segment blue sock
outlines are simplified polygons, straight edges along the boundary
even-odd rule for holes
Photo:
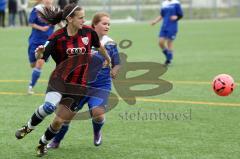
[[[64,124],[58,133],[54,138],[54,142],[56,142],[60,143],[62,139],[63,139],[69,128],[69,124],[65,124],[65,126]]]
[[[166,49],[162,49],[164,50],[162,51],[166,58],[167,58],[168,52],[169,50],[165,48]]]
[[[167,59],[167,60],[171,61],[173,58],[173,54],[171,50],[168,50]]]
[[[101,122],[95,122],[93,119],[92,122],[94,133],[98,133],[101,129],[104,124],[104,120]]]
[[[32,77],[29,85],[33,87],[34,87],[37,82],[37,81],[39,78],[41,74],[41,69],[35,68],[34,68],[32,72]]]

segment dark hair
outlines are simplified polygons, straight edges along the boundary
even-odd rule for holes
[[[41,18],[47,23],[54,25],[56,25],[56,24],[61,22],[62,20],[66,20],[67,17],[72,17],[74,16],[76,11],[81,11],[82,9],[82,7],[78,6],[77,5],[72,3],[73,4],[69,4],[64,7],[63,11],[58,9],[59,8],[55,8],[51,7],[51,8],[44,7],[42,12],[40,11],[38,11],[38,13],[40,17]]]
[[[92,20],[92,24],[91,25],[93,29],[94,27],[94,26],[98,24],[101,20],[102,17],[109,17],[110,19],[110,15],[108,13],[104,12],[98,12],[93,16]]]

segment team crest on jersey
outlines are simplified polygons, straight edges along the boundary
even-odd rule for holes
[[[83,36],[82,41],[84,44],[84,45],[88,45],[89,41],[88,37],[84,37]]]

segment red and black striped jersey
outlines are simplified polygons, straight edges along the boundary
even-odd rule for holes
[[[50,55],[51,55],[57,66],[66,61],[62,75],[66,83],[79,84],[84,85],[86,84],[86,80],[89,60],[90,59],[91,49],[93,45],[96,49],[100,47],[100,42],[97,34],[91,27],[87,26],[83,26],[83,28],[78,30],[77,34],[73,36],[68,36],[67,29],[66,27],[60,29],[53,34],[52,34],[48,40],[49,43],[46,45],[44,53],[43,58],[46,62]],[[78,57],[76,56],[80,54],[85,55],[80,58],[74,60],[74,57]],[[75,68],[72,67],[74,66]]]

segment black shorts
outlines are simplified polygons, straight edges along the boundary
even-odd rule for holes
[[[46,93],[51,92],[57,92],[61,94],[62,96],[61,101],[58,103],[63,105],[65,106],[70,109],[70,110],[74,112],[75,111],[77,111],[77,109],[81,100],[84,98],[87,91],[87,89],[86,89],[82,92],[78,94],[67,94],[63,92],[59,92],[51,87],[48,87],[46,91]]]

